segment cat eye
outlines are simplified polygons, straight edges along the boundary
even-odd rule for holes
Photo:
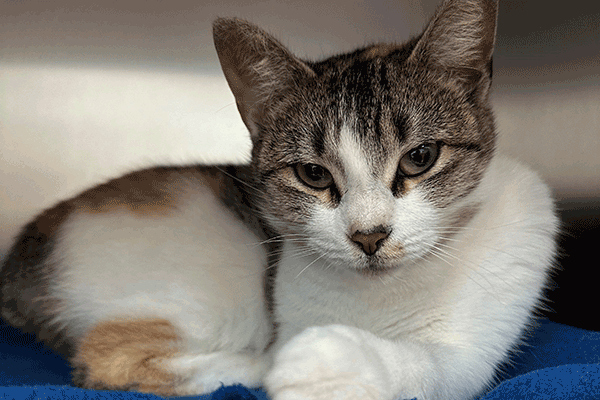
[[[329,171],[323,167],[319,165],[315,164],[296,164],[295,169],[296,173],[298,177],[303,183],[312,188],[321,190],[327,188],[333,184],[333,178]]]
[[[437,159],[439,151],[439,145],[436,143],[428,143],[420,146],[409,151],[401,158],[399,166],[401,173],[406,176],[411,177],[419,175],[427,171],[434,164]]]

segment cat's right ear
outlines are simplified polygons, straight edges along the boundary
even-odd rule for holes
[[[216,49],[225,77],[235,97],[238,109],[244,122],[249,129],[253,142],[258,134],[258,127],[270,105],[287,92],[294,84],[300,76],[315,74],[306,64],[294,56],[278,41],[265,31],[246,21],[235,18],[218,18],[213,25],[213,36]]]

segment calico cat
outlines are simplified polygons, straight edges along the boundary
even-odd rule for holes
[[[221,65],[253,144],[249,165],[166,167],[135,172],[91,189],[42,213],[23,230],[1,270],[2,316],[12,325],[36,332],[41,339],[71,358],[75,384],[90,388],[128,389],[165,395],[186,395],[210,392],[225,384],[263,385],[273,400],[318,400],[469,399],[491,386],[498,368],[517,345],[541,299],[553,261],[557,223],[550,192],[535,173],[519,163],[495,154],[495,127],[489,100],[498,2],[488,0],[446,0],[421,35],[405,43],[373,45],[317,62],[300,60],[264,31],[240,19],[218,19],[214,24],[214,40]]]

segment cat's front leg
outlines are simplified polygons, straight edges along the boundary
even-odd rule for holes
[[[344,325],[331,325],[320,327],[310,327],[284,345],[275,356],[273,367],[265,379],[265,387],[273,400],[394,400],[400,398],[423,398],[423,383],[435,381],[435,370],[427,353],[418,346],[402,345],[381,339],[366,331]],[[400,383],[398,377],[403,373],[403,369],[406,373]]]
[[[390,388],[389,378],[384,364],[358,329],[340,325],[328,325],[330,326],[308,328],[282,347],[275,356],[273,367],[265,381],[266,388],[273,400],[332,400],[337,399],[354,400],[377,400],[386,398]]]

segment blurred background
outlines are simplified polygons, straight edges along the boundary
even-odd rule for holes
[[[0,258],[4,255],[21,226],[41,210],[88,187],[125,172],[152,165],[199,162],[239,162],[249,158],[250,143],[218,63],[211,36],[211,21],[218,16],[238,16],[249,20],[270,31],[299,56],[315,59],[377,41],[402,41],[420,32],[440,1],[436,0],[378,0],[350,2],[339,0],[291,0],[283,1],[101,0],[93,3],[76,0],[1,1],[0,6]],[[533,166],[553,188],[564,226],[555,287],[547,293],[554,311],[545,314],[555,321],[590,329],[600,329],[595,272],[600,262],[592,248],[600,243],[600,1],[501,0],[497,42],[494,59],[494,104],[498,125],[500,150]]]

